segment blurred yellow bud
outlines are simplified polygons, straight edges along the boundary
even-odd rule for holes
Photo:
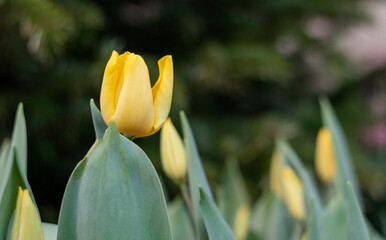
[[[306,240],[307,239],[307,235],[306,232],[303,232],[302,237],[301,235],[301,240]]]
[[[161,131],[161,139],[160,144],[161,160],[164,171],[170,178],[179,183],[184,181],[187,169],[187,162],[185,148],[183,142],[171,121],[169,117],[165,122]]]
[[[331,133],[329,129],[324,127],[319,130],[316,141],[315,160],[315,164],[316,172],[319,177],[322,181],[326,183],[330,183],[334,178],[336,174],[336,170],[337,170],[334,152],[333,142]]]
[[[277,149],[275,149],[272,155],[269,178],[270,187],[277,197],[282,198],[283,193],[282,192],[281,173],[281,169],[283,160],[281,155]]]
[[[10,240],[27,240],[25,239],[34,240],[44,240],[43,228],[41,222],[40,217],[34,204],[31,199],[29,194],[28,189],[23,190],[19,186],[15,213],[12,227]]]
[[[248,231],[249,222],[250,214],[250,208],[246,205],[242,205],[237,209],[234,222],[234,230],[235,236],[237,240],[243,240],[246,238]]]
[[[169,55],[162,58],[158,61],[159,71],[159,77],[152,89],[151,86],[148,69],[146,64],[141,56],[128,52],[120,55],[114,50],[105,69],[101,91],[100,102],[102,117],[108,126],[113,118],[116,125],[120,132],[130,137],[142,137],[151,135],[158,131],[168,116],[170,109],[172,96],[173,82],[173,68],[172,57]]]
[[[297,220],[302,221],[305,219],[304,204],[303,185],[298,177],[290,167],[284,166],[281,171],[282,176],[282,180],[283,192],[284,200],[292,216]]]

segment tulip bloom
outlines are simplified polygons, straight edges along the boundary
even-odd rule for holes
[[[178,183],[183,182],[185,178],[187,169],[187,161],[185,149],[184,145],[178,133],[172,123],[169,117],[164,124],[161,133],[160,149],[161,155],[161,160],[164,171],[169,177]]]
[[[159,77],[155,85],[151,88],[150,80],[147,66],[142,57],[138,55],[128,52],[120,55],[114,50],[106,66],[103,79],[100,98],[100,102],[102,117],[108,126],[113,118],[119,131],[129,137],[142,137],[151,135],[158,131],[168,116],[170,109],[172,96],[173,82],[173,68],[172,57],[169,55],[162,58],[158,61],[159,71]]]
[[[15,213],[12,228],[10,240],[22,240],[26,239],[37,240],[44,240],[44,235],[42,226],[40,218],[36,208],[29,195],[28,189],[23,190],[19,186]]]
[[[333,142],[331,133],[329,129],[323,126],[320,130],[317,136],[316,144],[315,157],[315,164],[316,172],[320,179],[325,183],[330,183],[334,178],[336,174],[337,169],[336,164],[334,152]]]
[[[284,200],[292,216],[296,219],[302,221],[305,219],[304,199],[303,190],[303,186],[301,182],[296,174],[290,167],[284,166],[281,171],[282,177],[282,183],[284,196]]]

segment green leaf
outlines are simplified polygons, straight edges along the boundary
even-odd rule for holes
[[[321,218],[320,222],[321,226],[321,234],[322,232],[321,238],[322,240],[341,239],[346,239],[346,234],[347,218],[346,220],[347,212],[347,208],[345,202],[344,204],[342,193],[338,193],[334,198],[330,200],[329,204],[323,210],[321,214]]]
[[[336,156],[338,169],[337,174],[335,181],[338,187],[343,193],[346,198],[347,194],[347,181],[351,182],[356,198],[358,201],[360,206],[362,206],[362,199],[360,193],[359,187],[357,182],[357,178],[354,171],[350,154],[344,133],[340,124],[332,107],[330,103],[327,98],[321,98],[320,103],[323,123],[331,132],[333,140],[335,156]]]
[[[306,209],[310,209],[309,203],[311,198],[315,199],[314,200],[315,206],[315,213],[318,217],[322,207],[322,206],[319,194],[314,181],[309,174],[295,152],[287,142],[279,139],[276,143],[277,147],[282,153],[287,164],[288,163],[293,170],[297,173],[301,180],[304,186],[304,193],[305,199]]]
[[[186,206],[182,200],[181,198],[177,197],[168,207],[169,216],[171,224],[172,234],[173,232],[173,238],[176,240],[182,239],[185,240],[195,240],[195,238],[193,226]]]
[[[58,226],[58,240],[86,240],[125,239],[168,240],[172,239],[171,231],[167,213],[167,209],[159,178],[152,164],[146,155],[136,144],[119,134],[114,122],[112,122],[101,140],[97,140],[86,156],[77,166],[73,172],[67,185],[61,207]]]
[[[370,236],[367,227],[365,219],[361,211],[361,209],[354,193],[350,182],[347,183],[348,187],[348,199],[347,222],[347,239],[352,240],[370,240]]]
[[[46,240],[56,240],[57,238],[57,234],[58,226],[55,224],[43,222],[42,225],[44,233],[45,239]]]
[[[92,115],[93,122],[95,133],[97,139],[102,139],[103,136],[107,128],[107,126],[103,119],[100,111],[95,104],[93,99],[91,99],[90,102],[90,107]]]
[[[226,167],[224,172],[222,184],[218,198],[219,202],[219,208],[222,214],[229,225],[233,227],[235,223],[234,224],[236,213],[240,206],[250,206],[248,192],[242,176],[236,159],[229,159],[226,163]]]
[[[270,198],[270,202],[268,206],[268,210],[267,213],[263,219],[260,219],[260,221],[266,221],[265,228],[265,237],[262,239],[273,240],[287,240],[289,236],[293,235],[294,221],[291,216],[288,210],[283,201],[279,200],[273,193]]]
[[[194,214],[194,221],[196,229],[196,236],[199,240],[203,233],[202,220],[199,202],[200,200],[200,195],[198,187],[201,186],[207,193],[209,198],[213,200],[213,197],[203,168],[201,162],[197,148],[191,128],[189,123],[184,112],[180,112],[180,115],[186,150],[188,166],[188,175],[189,179],[190,195],[192,199],[192,202]]]
[[[206,229],[208,233],[209,240],[235,240],[235,236],[221,214],[215,203],[208,193],[200,185],[199,189],[200,195],[200,202],[201,211]]]
[[[310,199],[310,203],[309,205],[310,207],[307,212],[307,220],[306,239],[309,240],[317,240],[321,239],[320,234],[319,223],[319,219],[316,215],[315,210],[315,206],[314,199],[312,198]]]
[[[19,103],[15,119],[12,137],[11,144],[15,146],[17,153],[17,160],[19,161],[19,165],[21,169],[23,174],[27,175],[27,136],[26,123],[23,108],[23,104]]]
[[[0,187],[4,180],[4,176],[9,173],[6,172],[6,168],[8,156],[10,149],[10,143],[9,139],[5,139],[2,144],[0,150]]]

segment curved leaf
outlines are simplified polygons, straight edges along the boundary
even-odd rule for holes
[[[100,111],[95,104],[94,100],[92,98],[90,101],[90,107],[92,115],[93,122],[95,133],[97,139],[102,139],[103,135],[107,128],[107,126],[103,119]]]
[[[23,174],[27,175],[27,134],[26,123],[24,114],[23,105],[22,103],[19,103],[15,119],[13,131],[12,136],[11,144],[15,146],[17,153],[17,160],[19,161],[19,165]]]
[[[358,202],[352,188],[351,183],[347,183],[348,187],[348,193],[347,226],[347,239],[352,240],[370,240],[370,236],[367,227],[365,219],[362,213]]]
[[[233,227],[237,210],[238,210],[241,205],[249,206],[250,202],[248,192],[242,176],[236,159],[229,159],[226,163],[226,167],[223,176],[222,184],[218,199],[219,201],[219,208],[222,214],[229,225]]]
[[[201,211],[206,228],[207,232],[208,232],[209,240],[236,240],[234,235],[230,228],[222,216],[219,210],[212,199],[200,185],[199,189],[200,197],[200,205]]]
[[[194,215],[194,219],[196,230],[196,238],[200,239],[202,232],[202,221],[199,203],[200,199],[199,186],[201,186],[207,193],[209,198],[213,200],[213,197],[202,165],[194,138],[191,128],[184,112],[180,112],[180,116],[182,124],[182,128],[183,132],[188,164],[188,172],[190,191],[190,195],[192,199]]]
[[[118,133],[116,125],[112,122],[101,140],[96,142],[84,159],[78,165],[73,172],[67,185],[64,196],[60,213],[58,227],[58,240],[94,240],[117,239],[147,239],[168,240],[172,239],[166,205],[160,182],[155,169],[146,155],[138,146]]]
[[[330,129],[332,135],[335,155],[337,160],[338,169],[336,181],[338,187],[344,194],[344,196],[347,196],[347,181],[351,182],[353,189],[360,206],[362,206],[362,201],[356,175],[354,171],[350,154],[344,133],[340,124],[332,107],[330,103],[327,98],[321,98],[320,102],[323,124]]]
[[[176,198],[168,207],[168,209],[173,237],[176,240],[195,240],[195,238],[193,226],[186,206],[181,198]]]

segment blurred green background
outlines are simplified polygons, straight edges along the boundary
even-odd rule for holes
[[[221,1],[211,0],[124,1],[116,0],[81,1],[75,0],[0,0],[0,141],[10,136],[18,102],[23,102],[27,121],[29,162],[28,176],[44,222],[57,222],[62,195],[71,172],[95,141],[89,107],[91,97],[98,103],[104,68],[113,50],[134,52],[143,56],[148,65],[152,82],[156,81],[158,74],[157,60],[168,53],[173,56],[175,75],[173,103],[170,115],[176,127],[180,127],[178,113],[181,109],[186,112],[191,122],[209,180],[215,190],[219,183],[225,160],[230,157],[237,158],[254,200],[267,185],[267,174],[275,136],[287,138],[313,172],[314,143],[317,132],[321,125],[318,97],[325,94],[329,97],[346,132],[364,196],[368,216],[378,229],[386,235],[386,219],[380,219],[378,213],[386,210],[386,20],[386,5],[383,1],[327,0],[225,0]],[[135,140],[147,153],[162,177],[172,197],[178,189],[165,177],[160,167],[159,152],[159,132],[151,137]]]

